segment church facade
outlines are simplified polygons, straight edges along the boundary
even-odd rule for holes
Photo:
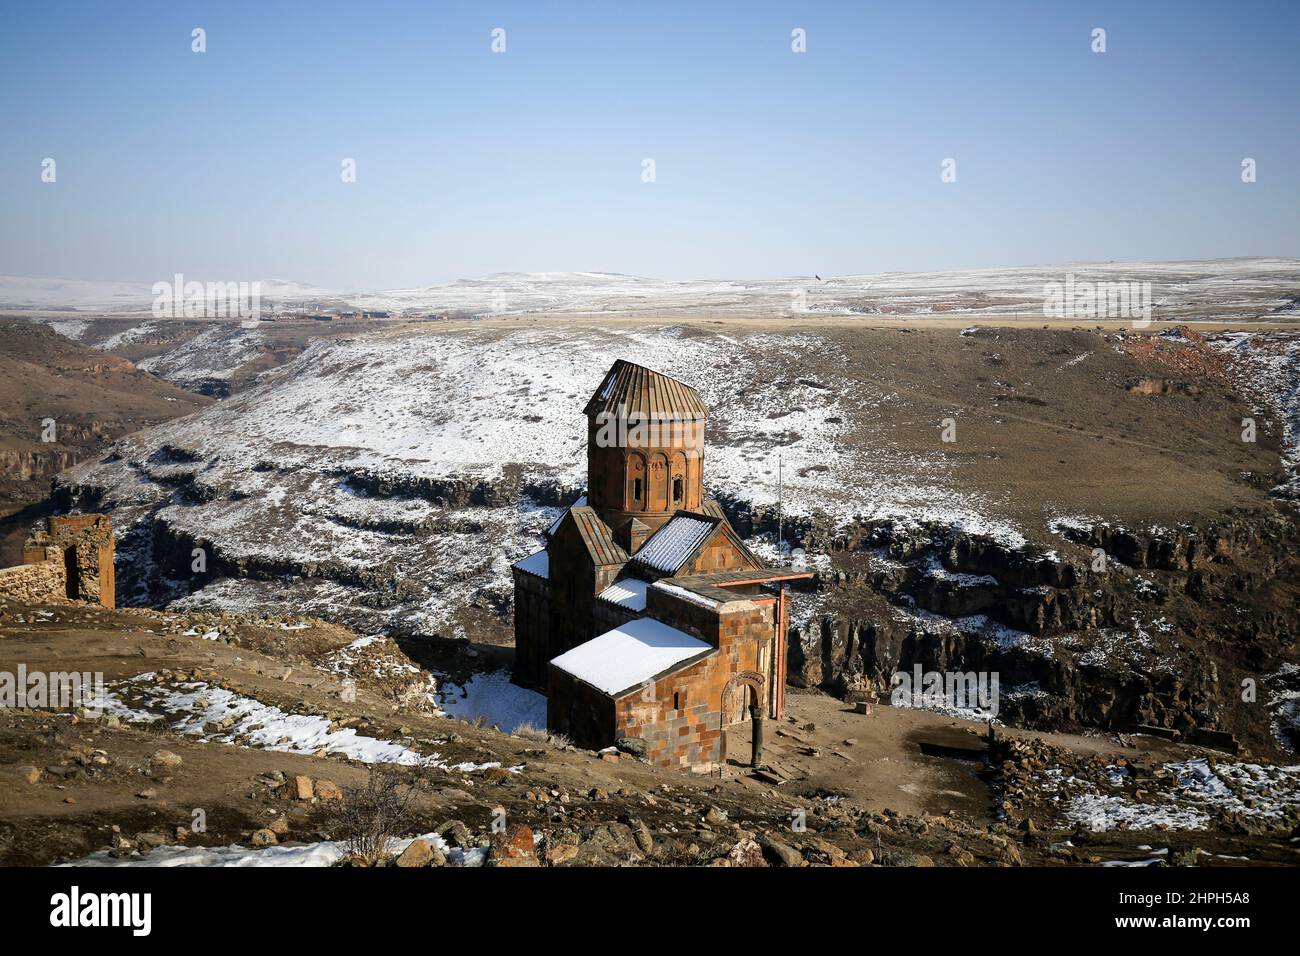
[[[746,546],[717,503],[703,491],[704,433],[709,411],[693,387],[642,366],[621,359],[614,363],[583,410],[588,420],[588,493],[573,503],[545,532],[545,548],[514,563],[516,682],[547,693],[549,728],[588,748],[619,747],[659,765],[709,772],[727,760],[727,729],[748,719],[752,736],[751,763],[761,755],[763,720],[783,716],[788,612],[784,583],[809,574],[766,567]]]

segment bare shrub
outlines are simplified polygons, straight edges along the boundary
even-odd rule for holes
[[[571,745],[572,741],[567,735],[551,732],[545,728],[540,728],[529,722],[523,722],[514,729],[514,735],[531,741],[548,744],[557,748],[561,748]]]
[[[389,857],[393,840],[408,831],[411,825],[414,789],[404,784],[400,774],[391,768],[372,767],[365,785],[344,787],[344,797],[331,816],[332,831],[344,844],[349,854],[372,866]]]

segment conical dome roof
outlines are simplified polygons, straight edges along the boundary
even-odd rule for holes
[[[707,418],[708,409],[695,389],[682,382],[635,363],[620,359],[612,365],[601,384],[584,409],[585,415],[592,416],[603,412],[621,415],[636,415],[646,420],[695,420]]]

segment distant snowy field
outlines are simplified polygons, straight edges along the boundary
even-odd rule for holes
[[[849,276],[670,280],[586,272],[506,273],[406,289],[380,290],[325,289],[283,280],[260,280],[263,308],[345,307],[412,315],[433,313],[492,314],[553,313],[659,314],[684,311],[763,315],[809,312],[827,314],[1041,314],[1046,283],[1063,283],[1068,275],[1091,282],[1149,282],[1159,319],[1194,320],[1202,310],[1213,309],[1212,318],[1299,317],[1300,260],[1285,258],[1242,258],[1205,261],[1167,262],[1074,263],[933,273],[886,273]],[[0,276],[0,309],[59,310],[122,315],[149,314],[153,302],[152,283]]]

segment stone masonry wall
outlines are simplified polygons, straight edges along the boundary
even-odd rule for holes
[[[66,601],[66,574],[63,562],[52,560],[0,569],[0,595],[35,604],[58,603]]]
[[[646,760],[654,765],[708,772],[726,760],[726,726],[748,719],[749,691],[743,687],[727,692],[734,676],[742,672],[756,672],[764,677],[764,700],[770,701],[769,680],[773,626],[773,602],[735,601],[714,610],[669,596],[658,607],[668,624],[699,635],[714,634],[718,650],[697,662],[659,676],[647,686],[631,690],[615,701],[615,736],[643,740]]]

